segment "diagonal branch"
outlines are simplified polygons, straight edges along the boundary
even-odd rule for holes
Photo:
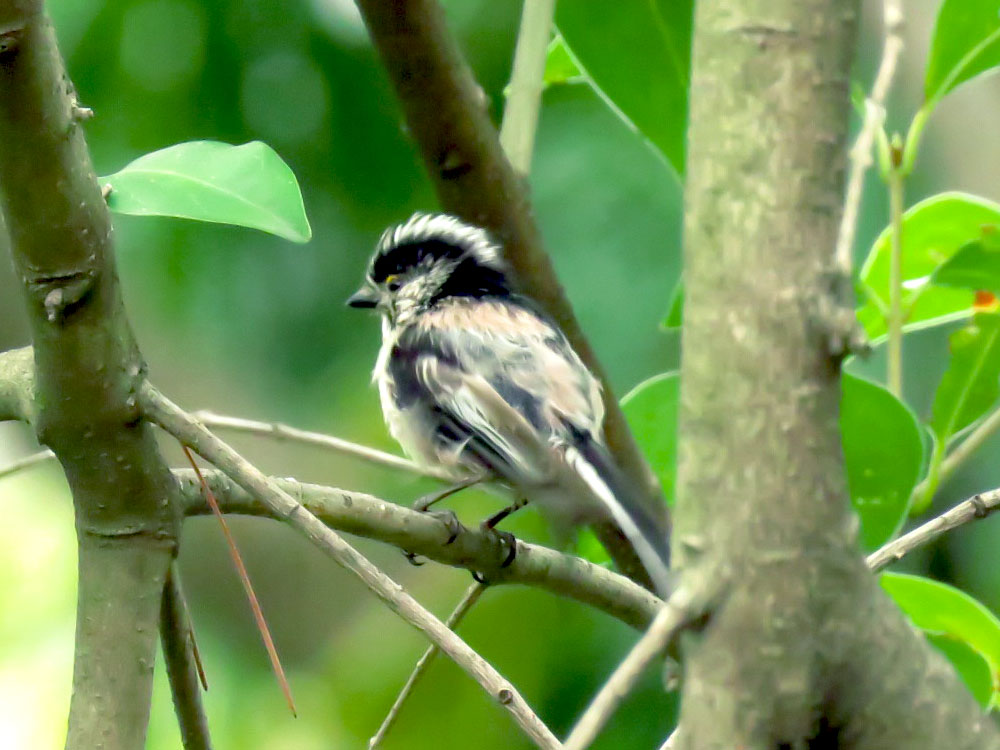
[[[646,507],[651,516],[661,521],[667,534],[666,507],[657,482],[638,449],[599,362],[578,323],[543,246],[523,181],[515,172],[504,155],[486,108],[486,100],[446,23],[443,12],[437,0],[356,0],[369,32],[398,95],[409,130],[419,148],[443,210],[490,230],[503,243],[505,254],[526,293],[538,301],[560,325],[585,363],[602,381],[606,410],[605,433],[616,459],[638,488],[645,488]],[[600,524],[594,530],[622,572],[647,586],[652,584],[628,543],[612,524]]]
[[[985,518],[1000,507],[1000,488],[980,493],[960,503],[944,513],[881,547],[867,558],[867,565],[874,573],[899,560],[912,551],[935,540],[945,533],[971,521]]]
[[[34,369],[33,352],[30,346],[0,353],[0,421],[20,420],[31,424],[35,411],[34,400]]]
[[[574,727],[565,743],[566,750],[583,750],[591,744],[599,732],[651,663],[658,657],[686,626],[702,614],[711,596],[712,588],[706,583],[704,592],[681,586],[660,609],[650,626],[602,687]]]
[[[239,485],[265,503],[274,514],[303,534],[338,563],[357,577],[398,615],[425,635],[469,674],[508,711],[527,736],[543,749],[557,749],[562,745],[530,708],[514,687],[477,653],[404,590],[288,494],[195,420],[171,402],[146,381],[138,392],[140,407],[146,418],[155,423],[234,479]]]

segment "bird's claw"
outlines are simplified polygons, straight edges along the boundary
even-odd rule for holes
[[[504,559],[499,566],[502,570],[512,564],[516,556],[517,548],[517,542],[516,538],[512,533],[494,528],[488,520],[479,525],[482,532],[494,535],[498,538],[500,545],[507,548],[507,553]]]

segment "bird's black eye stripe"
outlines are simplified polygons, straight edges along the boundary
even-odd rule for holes
[[[371,278],[377,283],[384,282],[389,276],[404,273],[427,259],[458,258],[464,254],[464,248],[440,239],[428,239],[419,242],[403,244],[387,248],[374,258],[371,271]]]

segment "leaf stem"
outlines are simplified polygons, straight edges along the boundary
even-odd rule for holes
[[[524,0],[521,22],[516,46],[508,97],[499,136],[501,146],[514,169],[523,176],[528,176],[530,169],[543,87],[545,62],[554,16],[555,0]]]
[[[927,478],[917,485],[913,491],[911,503],[912,512],[919,512],[924,509],[940,484],[948,479],[956,471],[1000,428],[1000,406],[998,406],[968,434],[966,438],[949,454],[935,463],[932,458],[932,465]]]
[[[896,164],[889,174],[889,184],[891,227],[890,282],[890,301],[888,321],[888,365],[887,378],[889,391],[898,398],[902,398],[903,374],[902,349],[903,318],[902,299],[902,235],[904,192],[904,174]]]

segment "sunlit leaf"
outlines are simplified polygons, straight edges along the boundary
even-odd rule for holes
[[[935,393],[930,424],[940,444],[944,444],[952,435],[977,420],[995,403],[1000,393],[1000,313],[981,312],[976,314],[969,324],[951,335],[949,339],[950,358],[948,367]]]
[[[933,196],[913,206],[904,214],[902,238],[903,307],[909,311],[905,325],[909,331],[972,315],[973,293],[961,289],[932,286],[931,275],[964,245],[980,236],[984,226],[1000,225],[1000,205],[969,194],[950,192]],[[890,234],[888,228],[878,236],[861,270],[860,280],[869,299],[865,299],[857,315],[869,337],[874,340],[886,335],[886,326],[881,309],[888,309],[889,300]]]
[[[925,100],[933,104],[960,84],[1000,64],[1000,0],[944,0],[937,17],[925,79]]]
[[[896,532],[907,516],[909,498],[920,476],[924,460],[924,446],[919,421],[909,408],[881,386],[845,373],[842,379],[843,394],[840,417],[843,446],[852,503],[860,518],[862,542],[866,550],[874,550],[883,544]]]
[[[122,214],[172,216],[208,222],[232,224],[262,230],[295,242],[307,242],[311,237],[311,230],[305,212],[299,187],[292,171],[268,145],[257,141],[238,146],[210,141],[194,141],[176,145],[144,155],[114,174],[101,178],[101,185],[110,185],[112,189],[108,202],[111,210]]]
[[[677,427],[679,400],[679,373],[672,372],[655,376],[639,384],[621,400],[621,405],[632,432],[647,460],[659,479],[669,504],[673,504],[676,471]]]
[[[988,663],[991,682],[990,706],[998,705],[1000,685],[1000,620],[982,604],[957,588],[922,577],[884,572],[880,577],[881,585],[919,629],[940,637],[946,637],[966,644]],[[967,663],[955,664],[963,678],[968,674]],[[972,683],[969,688],[977,695],[982,691]]]
[[[684,156],[693,0],[622,0],[614,5],[614,12],[609,12],[607,5],[589,0],[562,0],[557,4],[556,23],[575,60],[594,87],[626,122],[640,132],[663,154],[678,173],[684,172]]]
[[[931,280],[934,285],[959,287],[975,291],[987,291],[996,295],[1000,294],[1000,233],[995,225],[985,226],[981,237],[961,247],[956,254],[938,268],[934,273]]]
[[[543,82],[546,86],[577,82],[586,80],[576,62],[572,57],[562,37],[557,34],[548,45],[545,67],[543,77]]]

